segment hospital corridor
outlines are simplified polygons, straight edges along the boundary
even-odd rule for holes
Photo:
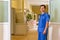
[[[0,0],[0,40],[41,40],[39,39],[43,40],[47,40],[45,39],[50,40],[60,40],[60,0]]]
[[[50,13],[50,19],[49,26],[47,39],[50,40],[60,40],[60,10],[59,12],[60,8],[59,2],[60,4],[59,0],[54,1],[56,0],[12,0],[12,1],[11,5],[12,3],[11,10],[11,30],[10,28],[11,32],[11,40],[38,40],[38,30],[37,32],[38,26],[38,20],[40,13],[41,15],[40,9],[40,5],[44,4],[46,6],[46,10],[44,11],[48,12],[49,15]],[[56,4],[56,2],[57,2],[57,3]]]

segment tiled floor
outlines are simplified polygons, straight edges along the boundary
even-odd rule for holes
[[[22,36],[12,35],[12,40],[37,40],[38,36],[38,35],[37,31],[31,31],[26,34],[28,35]]]

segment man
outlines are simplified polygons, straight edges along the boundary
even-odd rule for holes
[[[45,13],[46,6],[45,5],[41,5],[40,7],[41,15],[39,15],[39,19],[38,28],[38,40],[47,40],[47,36],[49,24],[50,17],[48,13],[46,11]]]

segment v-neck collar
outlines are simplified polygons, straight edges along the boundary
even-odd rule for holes
[[[45,12],[41,14],[42,15],[46,14],[45,13]]]

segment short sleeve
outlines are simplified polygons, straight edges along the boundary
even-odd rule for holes
[[[40,20],[40,16],[42,15],[39,15],[38,20]]]
[[[50,18],[50,15],[47,14],[46,17],[46,22],[49,22]]]

